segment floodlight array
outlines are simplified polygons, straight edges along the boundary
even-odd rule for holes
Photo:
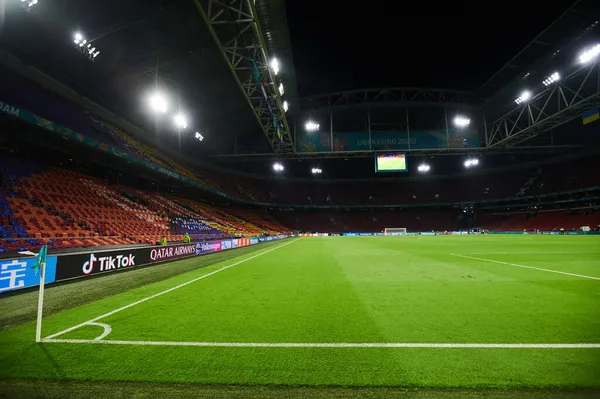
[[[187,119],[185,115],[181,113],[179,113],[175,115],[173,119],[175,126],[182,129],[186,129],[188,127],[188,123]]]
[[[308,121],[305,125],[305,129],[310,132],[318,130],[320,126],[319,124],[312,121]]]
[[[284,166],[282,164],[278,163],[274,163],[273,166],[273,170],[277,172],[280,172],[284,170]]]
[[[479,164],[479,160],[476,158],[469,158],[464,162],[464,166],[467,168],[469,168],[477,166]]]
[[[587,64],[595,61],[600,55],[600,42],[586,49],[580,53],[577,60],[581,64]],[[557,82],[561,80],[561,74],[557,71],[553,72],[542,81],[544,87],[548,87]],[[514,100],[517,105],[520,105],[530,100],[533,96],[532,92],[525,90]],[[528,76],[529,74],[525,75]]]
[[[587,63],[597,58],[600,54],[600,43],[584,51],[580,54],[579,58],[579,62],[583,64]]]
[[[200,141],[201,141],[205,138],[198,132],[195,133],[195,138],[199,140]]]
[[[430,165],[423,163],[424,164],[420,164],[417,169],[418,169],[419,172],[424,173],[429,171],[430,169]]]
[[[168,100],[162,93],[156,92],[150,96],[149,100],[149,104],[152,110],[158,113],[166,113],[168,110]]]
[[[270,68],[274,75],[276,76],[279,74],[280,70],[280,64],[278,59],[277,58],[273,58],[270,63]],[[282,82],[279,82],[278,89],[279,95],[282,96],[284,95],[284,86]],[[284,112],[287,112],[289,108],[289,103],[288,105],[287,101],[283,101],[283,108]]]
[[[525,90],[515,99],[515,103],[519,105],[529,100],[531,97],[532,96],[530,91]]]
[[[278,75],[278,74],[280,70],[279,62],[277,58],[273,58],[271,61],[271,68],[274,74],[274,75]]]
[[[454,124],[458,127],[465,127],[470,125],[470,119],[462,116],[456,116],[454,119]]]
[[[21,8],[22,6],[25,10],[29,11],[30,8],[37,4],[38,4],[38,0],[21,0]]]
[[[560,80],[560,75],[558,72],[554,72],[545,79],[544,78],[543,83],[545,86],[549,86],[554,83]]]
[[[77,49],[83,54],[87,56],[90,60],[94,61],[101,52],[79,32],[75,33],[73,41]]]
[[[321,169],[317,167],[318,168],[312,168],[311,172],[313,173],[311,174],[320,174],[322,173],[322,169]]]

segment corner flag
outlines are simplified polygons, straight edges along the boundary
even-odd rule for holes
[[[47,245],[43,245],[45,246],[42,246],[38,254],[37,254],[35,262],[31,267],[34,271],[36,276],[38,273],[44,267],[45,267],[47,255]]]

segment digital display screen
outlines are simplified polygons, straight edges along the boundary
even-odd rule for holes
[[[400,153],[396,152],[394,153],[379,153],[375,154],[375,172],[407,172],[406,153]]]

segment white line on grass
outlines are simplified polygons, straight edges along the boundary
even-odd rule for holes
[[[112,327],[109,325],[104,323],[92,322],[88,322],[87,325],[92,325],[102,327],[104,330],[102,334],[93,340],[97,341],[102,339],[109,335],[112,331]]]
[[[202,342],[162,341],[137,341],[115,340],[93,340],[71,339],[44,339],[43,341],[47,343],[101,344],[116,345],[172,346],[197,347],[244,347],[251,348],[255,347],[278,348],[475,348],[520,349],[526,348],[537,349],[600,349],[600,344],[578,343],[565,344],[533,343],[518,343],[514,344],[506,343],[273,343],[229,342]]]
[[[171,288],[152,295],[119,308],[84,322],[51,335],[43,339],[42,341],[47,341],[59,336],[95,322],[99,320],[147,301],[186,286],[195,282],[213,275],[245,262],[286,246],[298,240],[298,238],[289,242],[285,243],[242,260],[220,268],[216,270]],[[101,341],[92,341],[96,343]]]
[[[450,255],[469,259],[489,262],[506,265],[536,270],[565,275],[595,280],[600,280],[600,277],[596,277],[566,272],[548,269],[529,266],[519,264],[500,261],[489,259],[469,256],[465,255],[450,253]]]

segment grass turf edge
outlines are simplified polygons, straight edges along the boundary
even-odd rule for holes
[[[526,399],[543,398],[558,398],[577,399],[599,397],[600,389],[435,389],[388,387],[301,386],[261,385],[217,385],[170,383],[122,382],[27,379],[9,379],[0,381],[0,397],[21,398],[87,398],[91,397],[120,398],[160,397],[165,398],[199,397],[222,398],[276,398],[281,397],[292,398],[378,398],[395,397],[436,399],[441,398],[486,398],[495,399],[518,398]]]

